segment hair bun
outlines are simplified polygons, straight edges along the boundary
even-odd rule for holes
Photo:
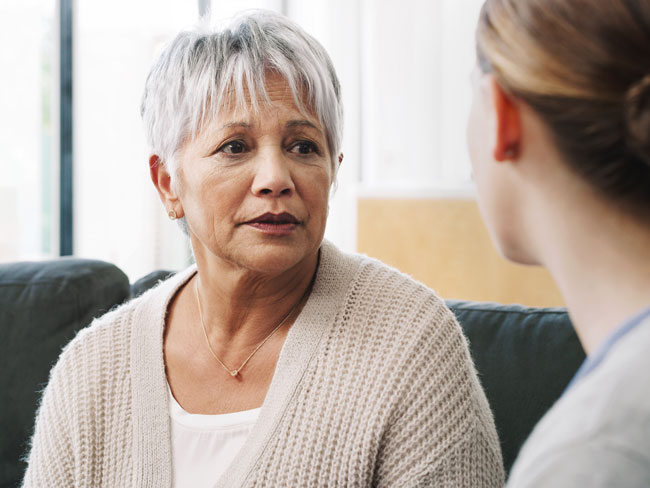
[[[625,101],[626,111],[627,138],[629,147],[633,150],[635,154],[643,160],[646,164],[650,165],[650,72],[640,80],[635,83],[628,89]]]

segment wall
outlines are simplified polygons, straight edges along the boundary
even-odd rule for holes
[[[549,274],[541,268],[516,265],[508,262],[495,251],[480,216],[476,203],[473,199],[393,198],[359,198],[358,203],[358,251],[375,257],[407,273],[436,290],[442,297],[505,303],[519,303],[530,306],[564,306],[563,301]]]

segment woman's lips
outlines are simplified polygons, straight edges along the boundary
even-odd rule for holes
[[[285,236],[290,234],[297,228],[300,223],[293,215],[285,212],[279,214],[267,213],[260,216],[250,221],[246,222],[247,225],[256,229],[268,235],[277,236]]]
[[[291,234],[297,226],[299,224],[284,224],[262,223],[248,223],[248,225],[265,233],[266,234],[276,236],[285,236]]]

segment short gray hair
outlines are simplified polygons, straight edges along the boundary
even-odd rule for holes
[[[247,12],[235,18],[224,28],[210,28],[205,23],[190,31],[181,32],[164,50],[153,66],[146,81],[141,108],[146,135],[152,154],[156,154],[173,175],[177,169],[176,155],[185,141],[197,135],[203,125],[217,116],[233,92],[238,107],[246,107],[246,91],[253,109],[257,109],[259,99],[269,100],[265,87],[265,79],[268,73],[277,73],[287,81],[299,110],[316,115],[325,129],[335,175],[343,130],[343,113],[339,82],[330,58],[322,46],[299,26],[282,15],[270,11],[256,10]]]

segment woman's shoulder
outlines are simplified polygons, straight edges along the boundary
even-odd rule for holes
[[[409,275],[374,258],[361,254],[343,252],[335,248],[329,248],[330,254],[336,254],[340,270],[353,270],[354,272],[349,281],[348,299],[364,304],[364,307],[371,307],[389,314],[401,314],[407,309],[412,310],[417,308],[426,313],[432,313],[453,318],[453,314],[449,310],[442,299],[430,288]]]
[[[375,258],[361,253],[347,252],[341,250],[330,242],[324,240],[323,250],[329,261],[336,263],[332,268],[355,270],[355,280],[370,280],[370,284],[380,282],[385,285],[392,284],[396,290],[401,288],[405,291],[412,289],[419,289],[433,296],[437,296],[433,290],[409,275]]]
[[[117,377],[128,370],[133,313],[137,308],[138,302],[133,300],[124,304],[117,306],[100,317],[96,318],[86,327],[78,331],[76,335],[63,349],[55,365],[50,374],[50,383],[57,383],[57,378],[64,379],[67,384],[74,385],[79,381],[91,380],[93,383],[102,384],[105,376]]]
[[[469,360],[466,341],[461,328],[452,312],[448,308],[443,300],[430,288],[406,274],[376,259],[360,254],[345,253],[337,249],[330,248],[327,253],[335,255],[341,273],[348,273],[349,277],[346,281],[345,292],[339,292],[342,299],[339,305],[340,324],[345,327],[362,331],[366,340],[392,343],[390,350],[399,355],[411,350],[419,350],[433,356],[450,347],[458,352],[460,361]],[[394,344],[401,344],[397,349]]]
[[[406,408],[411,401],[417,402],[420,396],[425,397],[439,408],[438,400],[445,402],[447,397],[434,394],[443,390],[463,399],[462,410],[472,411],[471,418],[479,418],[491,433],[493,428],[488,406],[477,379],[466,339],[458,322],[443,300],[430,288],[407,275],[373,258],[361,255],[340,253],[346,268],[354,269],[354,276],[350,282],[324,349],[328,355],[336,356],[341,363],[355,363],[355,372],[367,368],[367,374],[358,374],[366,383],[370,377],[387,381],[391,388],[398,392],[400,408]],[[460,422],[457,427],[464,432],[472,426]]]
[[[167,304],[178,287],[194,273],[193,268],[189,268],[159,283],[154,287],[141,295],[115,307],[99,317],[94,319],[88,326],[80,330],[76,335],[63,349],[57,365],[67,365],[73,369],[78,369],[81,364],[94,363],[100,358],[107,371],[115,371],[107,367],[111,364],[128,365],[132,338],[133,334],[143,334],[152,329],[162,329]]]
[[[370,289],[381,288],[387,291],[390,290],[391,294],[405,297],[416,294],[429,298],[438,303],[443,304],[441,298],[437,295],[433,289],[409,275],[377,259],[364,255],[355,255],[360,264],[359,282],[364,284]]]
[[[350,288],[342,316],[342,322],[348,321],[348,327],[360,331],[352,341],[364,342],[356,349],[364,349],[362,356],[374,364],[373,371],[381,376],[381,370],[399,371],[415,381],[407,383],[407,390],[418,390],[426,396],[436,391],[449,391],[464,399],[462,410],[473,411],[472,416],[480,426],[458,423],[460,430],[477,428],[490,437],[490,442],[497,446],[491,413],[476,374],[466,338],[455,316],[440,297],[430,288],[406,274],[373,258],[361,255],[349,255],[351,260],[358,263],[358,272]]]

